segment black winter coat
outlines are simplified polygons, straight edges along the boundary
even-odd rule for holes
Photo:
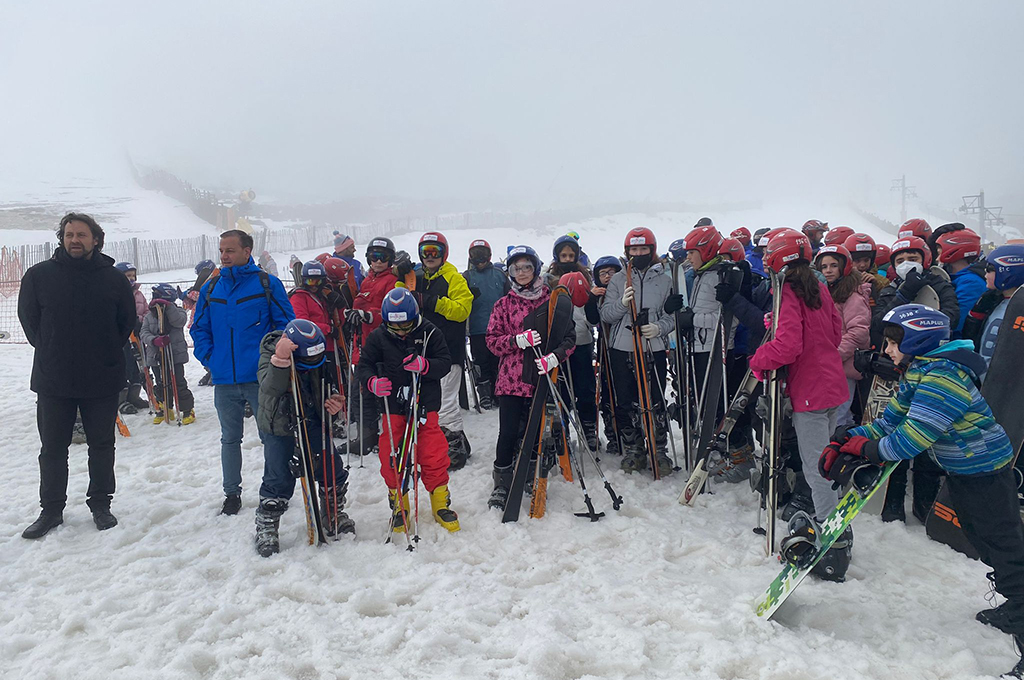
[[[884,317],[891,309],[909,302],[900,292],[896,282],[892,283],[878,292],[875,305],[871,311],[870,339],[873,347],[880,350],[884,348],[883,337]],[[955,289],[951,283],[940,276],[926,271],[923,277],[927,285],[931,286],[939,297],[940,305],[940,311],[950,318],[951,328],[956,328],[960,314],[959,304]]]
[[[38,394],[66,398],[92,398],[105,397],[119,392],[126,386],[126,368],[123,348],[137,321],[133,290],[126,277],[113,267],[114,259],[96,250],[90,259],[74,259],[59,246],[51,259],[32,266],[22,277],[18,303],[19,318],[29,342],[35,349],[30,389]]]
[[[403,368],[403,360],[411,354],[421,354],[428,360],[428,369],[422,376],[419,399],[420,414],[439,410],[441,403],[440,380],[451,371],[452,361],[444,335],[436,326],[422,317],[419,326],[404,338],[400,338],[387,331],[383,324],[369,334],[362,349],[356,372],[357,385],[366,387],[370,377],[386,377],[392,382],[392,394],[388,399],[388,407],[392,414],[406,415],[412,395],[408,394],[413,374]],[[378,399],[379,412],[384,415],[383,399]],[[378,371],[378,363],[383,364],[383,371]]]

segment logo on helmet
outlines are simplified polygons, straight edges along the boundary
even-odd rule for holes
[[[994,258],[993,263],[998,266],[1003,267],[1011,267],[1024,265],[1024,255],[1009,254]]]
[[[371,243],[371,247],[380,247],[387,248],[388,246],[387,242],[382,240],[376,239],[378,240],[373,240]]]
[[[388,312],[388,321],[398,323],[405,322],[409,321],[408,314],[403,311],[401,312]]]
[[[630,238],[629,243],[630,246],[639,245],[647,245],[645,237],[641,236],[635,236]]]

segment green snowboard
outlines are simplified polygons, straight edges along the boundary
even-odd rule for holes
[[[770,618],[811,571],[877,490],[884,487],[889,476],[896,467],[896,463],[889,462],[880,468],[876,467],[866,468],[855,474],[853,483],[836,508],[821,524],[820,549],[814,560],[802,569],[787,562],[780,573],[756,603],[756,612],[759,617]]]

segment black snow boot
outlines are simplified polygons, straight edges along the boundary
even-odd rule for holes
[[[241,495],[239,494],[226,495],[222,507],[221,514],[228,515],[236,515],[241,508]]]
[[[831,581],[840,583],[845,581],[845,575],[850,564],[852,555],[853,537],[852,526],[847,526],[828,551],[820,560],[811,571],[811,575],[823,580]]]
[[[133,415],[138,413],[138,409],[129,399],[129,388],[124,388],[119,395],[118,412],[127,415]]]
[[[905,503],[905,491],[902,490],[897,493],[891,494],[886,493],[885,502],[881,514],[881,518],[883,522],[893,522],[895,521],[906,522]]]
[[[26,539],[37,539],[42,537],[52,529],[63,523],[62,510],[51,510],[43,509],[38,518],[22,532],[22,537]]]
[[[279,552],[279,523],[281,515],[287,510],[288,504],[286,499],[261,498],[260,502],[255,515],[255,544],[258,554],[263,557],[268,557]]]
[[[103,507],[92,510],[93,520],[98,530],[103,531],[114,527],[118,524],[118,520],[116,518],[111,512],[109,507]]]
[[[802,511],[813,516],[814,512],[814,508],[813,501],[809,493],[804,493],[800,491],[795,491],[791,496],[789,501],[781,513],[780,516],[783,521],[789,522],[792,517],[798,512]]]
[[[512,481],[513,473],[513,465],[503,467],[494,466],[492,473],[492,477],[494,484],[494,488],[488,501],[488,507],[493,509],[504,510]]]
[[[348,487],[347,482],[337,489],[337,495],[332,487],[326,488],[321,486],[319,495],[322,524],[325,534],[332,537],[338,534],[355,534],[355,523],[344,511],[346,496]]]

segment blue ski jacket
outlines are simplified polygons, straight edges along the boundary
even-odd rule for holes
[[[974,306],[987,289],[983,265],[980,270],[975,266],[971,266],[951,275],[951,281],[955,289],[960,311],[959,319],[952,333],[954,339],[960,339],[964,324],[969,312]]]
[[[251,258],[245,266],[221,268],[219,276],[206,282],[201,288],[195,310],[193,323],[190,333],[194,343],[194,354],[211,373],[213,384],[256,383],[261,340],[269,332],[283,329],[296,316],[280,279],[261,271]]]
[[[510,290],[510,282],[508,276],[491,262],[482,271],[473,266],[462,273],[474,297],[471,312],[468,321],[468,335],[486,335],[488,322],[495,303]]]

